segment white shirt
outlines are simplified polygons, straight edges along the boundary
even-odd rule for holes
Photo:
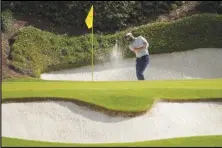
[[[148,44],[147,45],[144,49],[142,49],[137,52],[136,53],[136,57],[140,58],[141,57],[145,55],[149,55],[148,46],[149,48],[149,43],[148,42],[144,37],[140,36],[138,37],[136,37],[132,44],[129,45],[130,50],[132,50],[134,48],[142,48],[140,47],[144,46],[144,42]]]

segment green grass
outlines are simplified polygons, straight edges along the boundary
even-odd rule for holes
[[[167,99],[197,99],[222,98],[222,79],[181,80],[169,81],[139,81],[117,82],[79,82],[57,81],[46,81],[36,80],[32,81],[30,79],[27,81],[23,80],[21,81],[15,80],[2,83],[2,99],[5,100],[9,98],[15,99],[19,98],[42,97],[40,98],[49,97],[53,97],[71,99],[75,99],[93,104],[104,107],[104,108],[119,111],[144,111],[150,108],[155,100],[160,98]]]
[[[200,136],[194,137],[176,138],[160,140],[146,141],[141,142],[125,143],[116,143],[96,144],[82,144],[62,143],[42,142],[38,141],[26,140],[11,138],[6,137],[2,137],[2,146],[26,146],[33,147],[31,146],[42,147],[44,146],[49,147],[72,147],[76,146],[81,147],[79,146],[85,147],[89,146],[94,147],[100,147],[104,146],[107,147],[126,146],[134,146],[132,147],[141,146],[162,146],[166,147],[175,146],[212,146],[210,147],[217,146],[222,146],[222,136],[220,135],[217,135],[213,136]]]

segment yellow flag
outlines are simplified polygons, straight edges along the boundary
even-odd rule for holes
[[[85,21],[86,24],[88,28],[89,29],[93,27],[93,6],[91,6],[91,8],[89,12]]]

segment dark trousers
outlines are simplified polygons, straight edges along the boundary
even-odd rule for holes
[[[149,63],[149,55],[144,55],[146,56],[143,56],[139,58],[136,59],[136,75],[138,80],[145,80],[144,75],[143,74],[146,68]]]

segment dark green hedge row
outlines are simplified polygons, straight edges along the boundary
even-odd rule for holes
[[[9,10],[5,10],[7,11],[3,11],[1,14],[1,30],[4,32],[8,32],[12,31],[13,27],[12,26],[13,19],[12,12]]]
[[[191,49],[213,47],[217,48],[222,47],[222,15],[204,14],[200,15],[194,15],[183,19],[168,23],[161,22],[130,29],[111,35],[104,36],[95,34],[94,37],[94,56],[95,64],[109,59],[109,54],[117,39],[125,58],[134,56],[132,52],[129,51],[128,46],[123,38],[126,32],[131,31],[136,35],[142,35],[149,41],[150,45],[149,49],[151,54],[174,52],[175,51],[182,51]],[[38,77],[40,73],[44,71],[56,70],[65,68],[82,66],[91,64],[91,34],[85,35],[78,37],[71,37],[60,35],[56,35],[52,33],[39,30],[30,26],[20,30],[16,36],[11,49],[11,65],[16,69],[23,73]]]
[[[200,5],[197,6],[196,9],[197,10],[204,13],[215,13],[222,14],[222,1],[200,1]]]
[[[56,24],[65,26],[70,25],[74,28],[80,28],[85,25],[84,22],[91,5],[94,5],[95,13],[95,31],[106,32],[114,32],[118,30],[123,29],[131,25],[137,26],[141,24],[146,23],[150,17],[157,16],[160,14],[166,13],[173,9],[176,6],[180,6],[182,3],[182,1],[2,1],[2,10],[10,10],[14,13],[18,13],[24,16],[32,16],[30,17],[40,16],[47,20],[54,22]]]

